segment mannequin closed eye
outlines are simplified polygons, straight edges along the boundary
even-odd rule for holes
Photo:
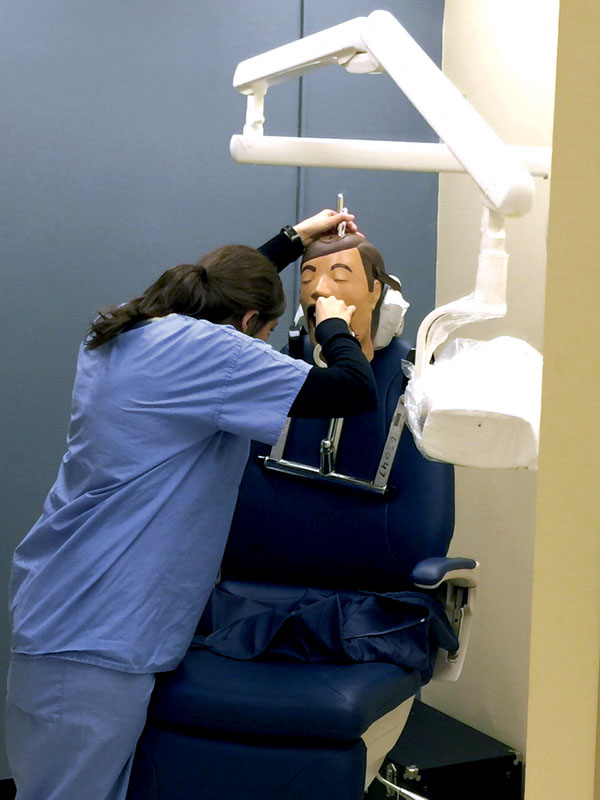
[[[342,282],[348,280],[349,276],[353,274],[353,270],[349,265],[342,263],[335,263],[329,268],[335,282]],[[315,267],[312,264],[308,263],[303,265],[301,272],[302,283],[306,284],[311,282],[316,277],[317,271]]]
[[[348,273],[352,274],[352,269],[346,265],[340,264],[335,264],[331,269],[333,275],[333,279],[337,282],[343,282],[348,281],[349,277]]]

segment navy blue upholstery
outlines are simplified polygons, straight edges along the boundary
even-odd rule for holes
[[[360,664],[286,663],[283,670],[281,662],[241,661],[224,658],[210,652],[196,650],[190,652],[180,667],[163,682],[153,701],[152,716],[157,721],[211,731],[215,735],[234,734],[241,737],[311,738],[317,740],[354,741],[377,719],[417,692],[420,686],[419,673],[392,664],[376,663]],[[372,686],[369,693],[364,692],[365,680]]]
[[[321,587],[396,591],[413,586],[410,576],[415,564],[425,558],[446,555],[454,525],[454,496],[453,469],[449,465],[425,460],[417,450],[407,428],[402,436],[391,479],[395,492],[393,497],[384,499],[331,485],[316,485],[311,481],[267,472],[261,466],[257,455],[270,452],[268,447],[255,444],[242,484],[223,566],[223,576],[269,582],[276,580]],[[377,351],[372,363],[378,384],[380,409],[376,412],[346,419],[338,452],[337,471],[365,480],[373,480],[404,379],[400,362],[408,355],[411,344],[397,337],[387,348]],[[327,434],[329,420],[293,420],[284,457],[314,466],[319,465],[319,443]]]
[[[420,586],[434,586],[444,579],[445,575],[454,570],[464,569],[473,570],[477,564],[476,560],[465,558],[441,558],[429,558],[419,563],[412,571],[411,578],[414,583]]]
[[[201,739],[191,736],[188,730],[149,725],[139,745],[131,776],[128,800],[227,800],[304,800],[342,798],[346,800],[363,800],[363,784],[365,768],[365,748],[360,740],[327,745],[307,740],[288,740],[282,745],[281,740],[211,738],[207,736]]]
[[[158,678],[145,731],[138,747],[128,800],[208,800],[228,796],[241,800],[328,800],[334,797],[357,800],[363,797],[365,750],[360,735],[376,720],[419,691],[421,673],[388,663],[331,663],[276,660],[239,661],[204,650],[191,650],[176,671]],[[244,476],[223,566],[226,585],[250,598],[263,597],[287,584],[292,592],[306,587],[391,592],[414,589],[410,574],[421,560],[445,557],[454,527],[453,469],[448,465],[427,461],[417,451],[407,429],[402,436],[391,479],[392,491],[384,497],[267,471],[257,457],[270,449],[255,445]],[[378,411],[344,421],[336,471],[372,481],[403,384],[401,360],[408,355],[409,343],[396,339],[372,360],[380,397]],[[284,457],[318,466],[320,441],[327,434],[328,420],[294,420]]]

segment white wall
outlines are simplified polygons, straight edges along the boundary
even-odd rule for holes
[[[474,556],[483,563],[477,614],[467,662],[458,684],[431,684],[423,693],[423,700],[522,751],[525,746],[536,483],[535,472],[457,468],[457,523],[451,554]],[[559,0],[446,0],[444,25],[443,70],[508,145],[551,145]],[[542,350],[545,267],[545,247],[549,194],[549,183],[537,178],[535,208],[526,218],[510,220],[507,226],[507,249],[509,253],[508,313],[505,319],[463,328],[459,335],[487,338],[504,333],[522,338]],[[437,301],[438,305],[473,291],[482,206],[473,183],[467,176],[447,175],[440,178],[438,247]]]

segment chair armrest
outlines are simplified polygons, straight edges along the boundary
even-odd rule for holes
[[[445,610],[451,625],[459,641],[459,648],[454,652],[438,651],[433,677],[438,680],[451,681],[457,680],[461,673],[468,645],[477,590],[479,563],[473,559],[463,558],[431,558],[420,561],[414,568],[410,577],[419,589],[433,590],[445,583]]]
[[[444,582],[451,581],[454,585],[469,588],[477,587],[477,580],[479,569],[479,565],[477,561],[467,558],[443,558],[439,557],[426,559],[417,563],[411,574],[411,579],[417,587],[425,589],[435,589]]]

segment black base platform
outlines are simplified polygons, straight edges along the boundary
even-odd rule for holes
[[[522,800],[523,769],[521,755],[506,745],[416,700],[402,736],[389,755],[379,773],[395,784],[430,800]],[[399,795],[375,780],[365,797],[369,800],[386,800]]]

